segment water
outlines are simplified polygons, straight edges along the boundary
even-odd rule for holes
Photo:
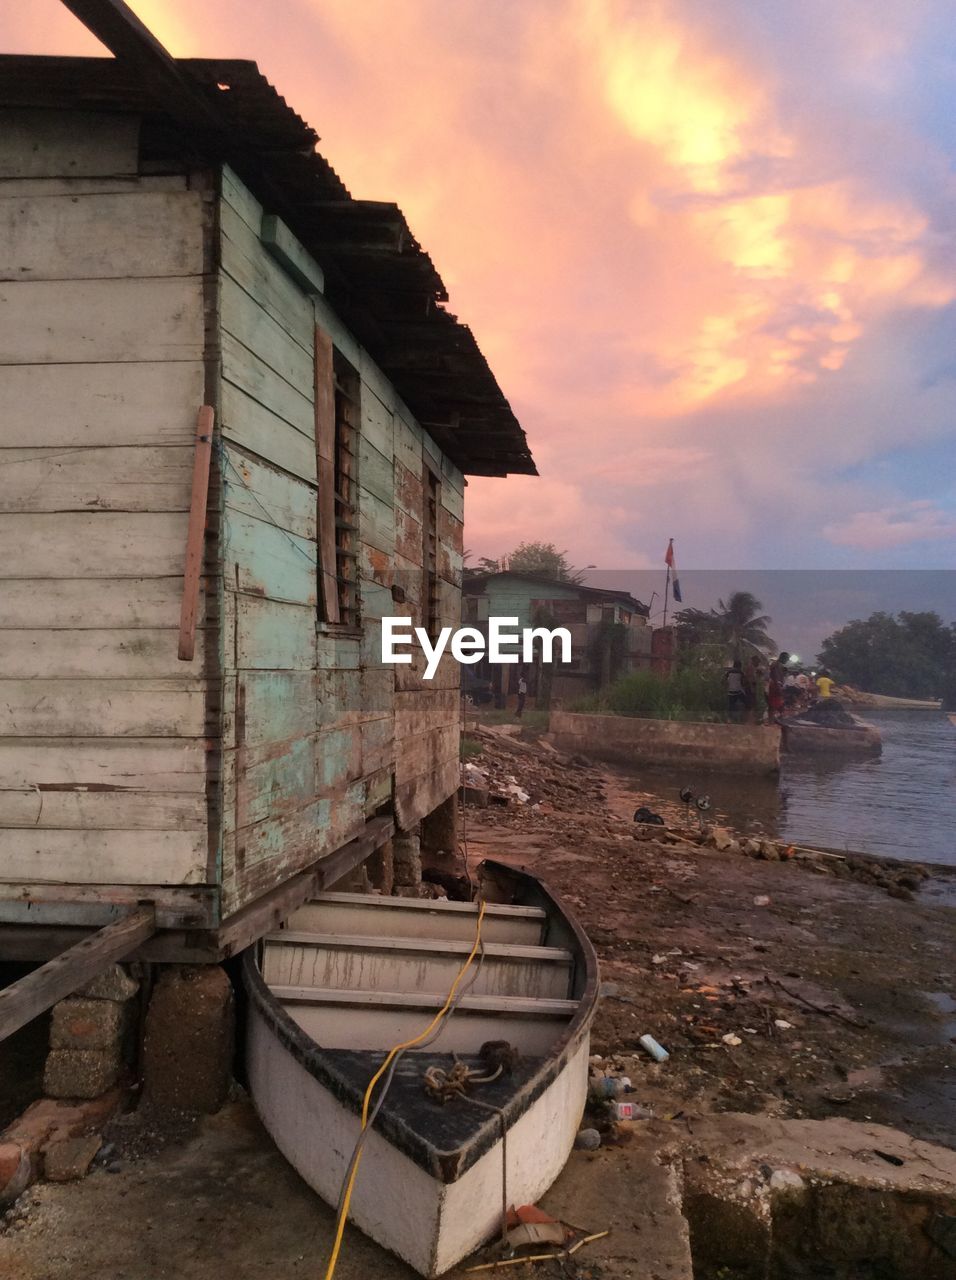
[[[707,774],[650,771],[638,780],[651,795],[674,800],[681,785],[710,793],[713,807],[710,817],[743,832],[766,833],[811,847],[869,853],[956,866],[956,728],[940,711],[880,710],[866,708],[862,716],[879,727],[883,736],[883,755],[858,759],[784,754],[780,783],[737,775]]]
[[[804,844],[890,855],[903,859],[956,865],[956,727],[940,712],[866,709],[862,715],[881,729],[884,753],[878,757],[837,762],[785,755],[780,782],[780,811],[777,830],[781,836]]]

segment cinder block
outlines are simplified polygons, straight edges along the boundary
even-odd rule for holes
[[[52,1049],[47,1056],[44,1074],[44,1092],[53,1098],[95,1098],[110,1088],[116,1081],[120,1073],[121,1063],[119,1052],[110,1050]]]
[[[69,997],[57,1003],[52,1012],[50,1035],[50,1045],[52,1049],[98,1049],[119,1052],[123,1033],[123,1006],[111,1000]]]
[[[139,991],[139,983],[134,979],[118,963],[113,965],[74,994],[92,999],[122,1002],[130,999]]]

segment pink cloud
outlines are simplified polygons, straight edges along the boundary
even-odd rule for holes
[[[956,515],[942,510],[929,500],[917,500],[872,511],[857,512],[847,519],[824,526],[823,533],[831,542],[839,545],[877,551],[904,546],[912,543],[940,541],[956,537]]]

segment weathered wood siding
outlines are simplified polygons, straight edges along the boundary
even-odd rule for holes
[[[205,648],[201,632],[195,662],[177,661],[177,640],[196,413],[204,398],[204,269],[215,203],[187,175],[138,176],[138,122],[128,117],[19,111],[0,116],[0,809],[0,921],[8,916],[21,883],[61,882],[67,886],[202,884],[212,879],[207,840]]]
[[[458,750],[457,672],[450,663],[430,685],[421,681],[421,666],[391,668],[381,662],[380,617],[410,611],[420,620],[423,554],[421,478],[426,454],[442,476],[440,528],[447,622],[458,621],[457,579],[461,569],[463,478],[412,419],[383,376],[319,295],[309,295],[266,250],[261,238],[263,208],[228,170],[223,174],[221,207],[222,489],[223,836],[222,853],[223,915],[230,914],[353,837],[373,814],[394,800],[398,822],[410,826],[456,790]],[[317,485],[314,385],[314,332],[317,325],[330,335],[335,347],[359,375],[361,410],[358,473],[361,626],[353,630],[323,624],[318,600]],[[393,602],[392,585],[406,589],[406,606]]]

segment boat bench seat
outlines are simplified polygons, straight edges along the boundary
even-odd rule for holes
[[[472,942],[475,936],[478,910],[476,904],[441,900],[391,898],[379,895],[339,893],[325,893],[305,903],[293,912],[285,925],[290,929],[354,935],[449,939]],[[496,904],[486,904],[482,925],[483,941],[535,945],[542,943],[547,916],[542,908]]]
[[[273,985],[271,990],[289,1016],[321,1047],[347,1049],[384,1050],[423,1031],[444,1003],[446,994],[423,992],[370,991],[350,989],[317,989],[309,986]],[[524,1055],[546,1057],[579,1006],[576,1000],[479,995],[468,993],[463,996],[429,1047],[441,1052],[476,1053],[487,1040],[508,1040]]]
[[[267,984],[341,990],[448,992],[474,944],[464,940],[329,934],[287,928],[266,936],[261,970]],[[487,942],[467,979],[470,994],[561,999],[570,996],[574,962],[570,952],[561,948]]]

